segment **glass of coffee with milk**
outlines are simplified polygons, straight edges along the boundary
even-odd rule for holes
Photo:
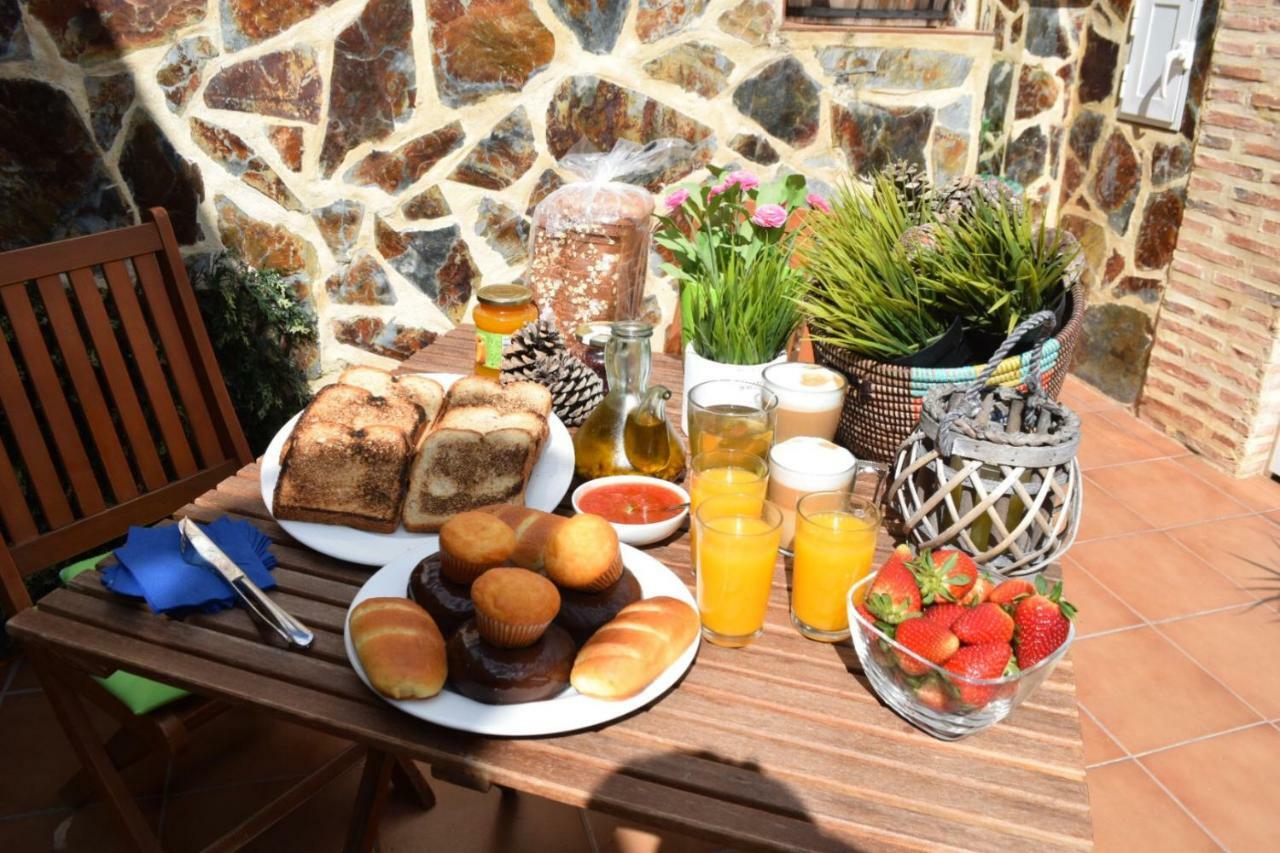
[[[778,399],[774,443],[779,443],[796,436],[812,436],[832,441],[836,432],[847,389],[846,379],[838,372],[816,365],[797,362],[787,362],[769,366],[763,373],[763,383]]]
[[[864,498],[878,506],[887,471],[887,466],[865,461],[859,463],[850,451],[825,439],[812,436],[795,436],[773,446],[769,452],[767,499],[776,505],[782,513],[782,536],[780,547],[790,554],[796,530],[796,507],[802,497],[817,492],[848,492]]]

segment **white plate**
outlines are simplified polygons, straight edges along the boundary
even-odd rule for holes
[[[410,549],[415,553],[430,553],[438,548],[438,534],[409,532],[402,527],[389,534],[369,532],[345,526],[276,519],[283,529],[304,545],[334,558],[371,566],[384,565]],[[548,417],[549,437],[540,458],[532,470],[525,497],[525,506],[549,512],[556,509],[567,491],[573,476],[575,460],[572,436],[554,412]],[[263,456],[260,474],[262,497],[268,509],[272,510],[274,492],[280,472],[280,454],[299,417],[300,412],[278,431]],[[446,389],[461,376],[457,374],[425,374],[440,382]]]
[[[627,700],[606,701],[583,696],[571,688],[551,699],[508,705],[488,705],[463,696],[447,688],[431,699],[413,700],[394,700],[378,695],[391,705],[417,718],[453,729],[487,735],[508,736],[538,736],[574,731],[599,725],[624,716],[653,702],[674,685],[693,663],[700,642],[696,636],[689,648],[641,693]],[[643,597],[668,596],[680,599],[696,610],[695,601],[684,583],[658,560],[630,546],[621,545],[623,562],[639,583]],[[370,597],[405,597],[409,576],[420,559],[432,553],[434,548],[404,554],[371,576],[352,600],[352,608]],[[350,636],[349,621],[344,627],[344,641],[348,658],[361,680],[373,690],[355,652]]]

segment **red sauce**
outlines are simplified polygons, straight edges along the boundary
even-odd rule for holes
[[[626,524],[646,524],[670,519],[680,514],[683,498],[680,494],[662,486],[643,483],[618,483],[606,485],[587,491],[579,501],[579,507],[582,512],[601,516],[611,522]]]

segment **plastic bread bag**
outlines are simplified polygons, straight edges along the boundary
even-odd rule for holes
[[[530,259],[526,279],[545,318],[554,320],[571,349],[577,342],[573,332],[582,322],[638,318],[644,307],[644,291],[654,199],[646,186],[656,184],[672,166],[689,158],[690,143],[680,139],[662,139],[643,145],[620,139],[608,153],[591,151],[581,142],[562,158],[559,165],[582,179],[559,188],[540,202],[534,211],[530,239]]]

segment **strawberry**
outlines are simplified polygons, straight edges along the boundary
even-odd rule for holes
[[[921,682],[914,690],[916,699],[926,707],[936,712],[941,712],[945,711],[949,702],[949,697],[944,683],[934,677],[930,677]]]
[[[951,629],[962,642],[972,645],[990,643],[1009,643],[1014,634],[1014,621],[999,605],[988,601],[971,608],[954,622]]]
[[[974,585],[961,601],[960,603],[966,606],[970,606],[981,603],[987,600],[992,588],[992,584],[985,575],[979,574],[978,578]]]
[[[933,605],[925,608],[923,615],[927,619],[950,629],[955,621],[968,610],[958,603],[943,603]]]
[[[911,557],[910,548],[904,544],[898,546],[878,572],[870,584],[864,601],[866,608],[877,620],[896,625],[911,617],[919,615],[922,607],[920,591],[917,587],[912,573],[907,567],[907,562]]]
[[[1010,579],[1002,582],[993,589],[986,600],[1002,606],[1012,606],[1021,598],[1032,595],[1036,592],[1034,584],[1026,579]]]
[[[1016,628],[1015,648],[1019,667],[1026,669],[1041,661],[1063,645],[1068,635],[1071,620],[1076,612],[1076,607],[1061,599],[1062,583],[1058,582],[1050,591],[1047,581],[1042,576],[1037,578],[1035,584],[1036,594],[1022,599],[1017,603],[1013,616]]]
[[[897,626],[896,639],[898,643],[920,657],[937,664],[945,663],[960,647],[960,640],[948,629],[921,617],[916,617],[905,620]],[[908,655],[898,653],[898,660],[900,668],[909,675],[922,675],[930,671],[930,666]]]
[[[988,643],[962,647],[944,664],[944,668],[955,675],[970,679],[999,679],[1004,673],[1012,656],[1012,650],[1008,643]],[[953,686],[959,699],[968,706],[983,707],[994,695],[996,687],[953,681]]]
[[[944,549],[931,552],[924,551],[908,565],[919,587],[922,600],[926,605],[946,601],[959,603],[972,588],[979,577],[977,567],[968,555],[951,549]]]
[[[875,625],[877,621],[874,615],[869,612],[866,608],[865,602],[856,605],[855,609],[866,621],[872,625]]]

